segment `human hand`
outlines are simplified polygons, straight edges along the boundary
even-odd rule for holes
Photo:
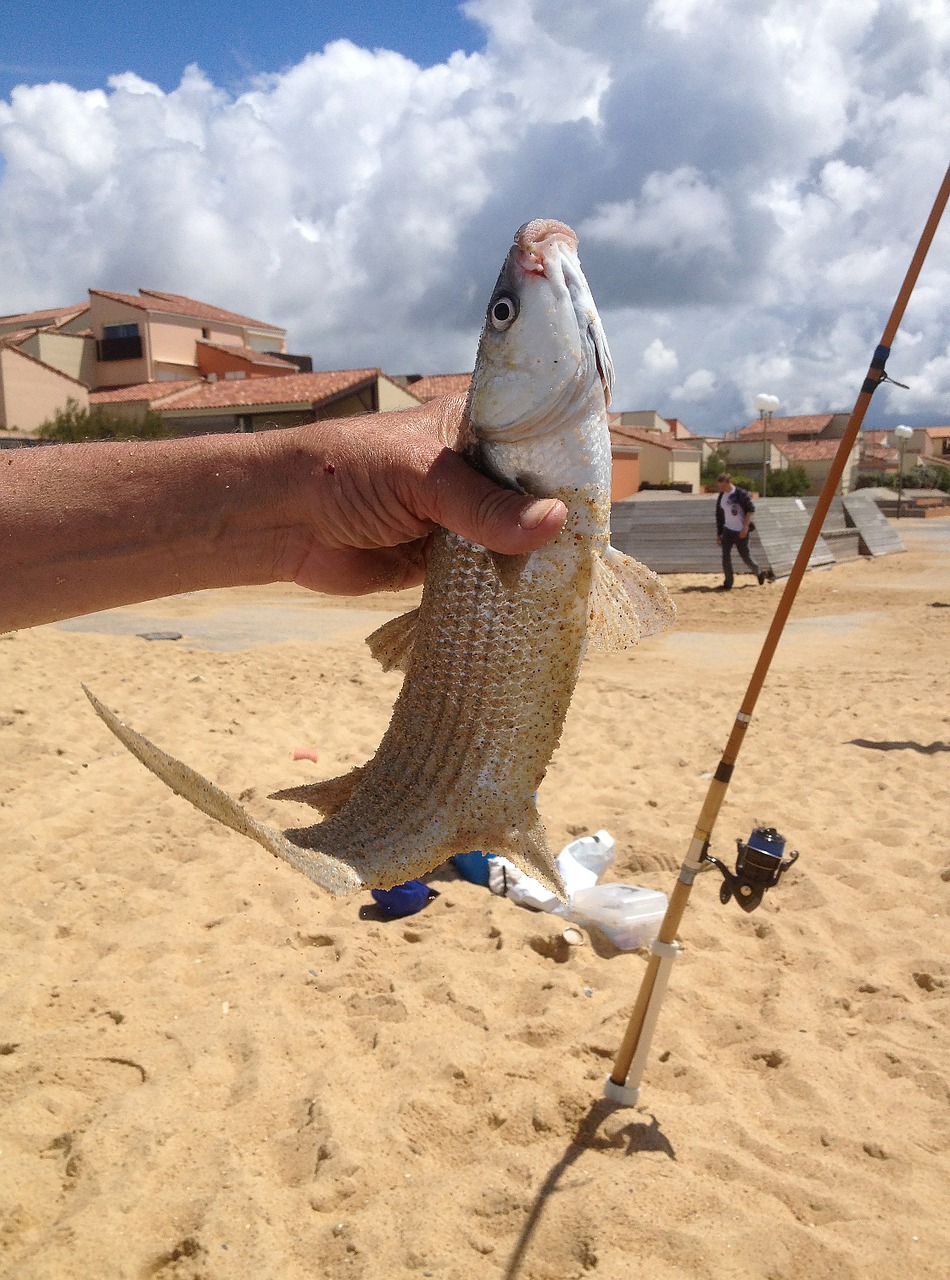
[[[567,510],[559,500],[530,498],[506,489],[472,469],[456,451],[464,432],[464,398],[447,397],[413,409],[346,420],[329,420],[261,437],[262,444],[291,450],[283,462],[291,518],[281,531],[279,578],[328,594],[360,594],[371,591],[396,590],[422,582],[430,536],[441,525],[476,543],[505,554],[525,554],[543,545],[560,532]]]

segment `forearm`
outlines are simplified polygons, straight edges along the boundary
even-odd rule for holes
[[[0,582],[0,630],[10,630],[115,606],[197,589],[274,580],[275,558],[282,543],[283,476],[274,444],[266,435],[234,435],[133,443],[107,442],[11,450],[0,453],[0,549],[3,567]]]
[[[455,450],[464,428],[461,398],[444,398],[416,408],[254,434],[212,435],[180,440],[47,446],[0,453],[0,631],[31,626],[110,607],[201,589],[291,580],[319,592],[353,594],[412,586],[423,579],[426,539],[438,524],[505,555],[526,555],[555,536],[567,517],[563,502],[531,498],[505,489],[467,465]]]

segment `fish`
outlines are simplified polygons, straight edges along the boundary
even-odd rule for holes
[[[564,889],[536,804],[537,793],[559,741],[583,660],[589,651],[620,652],[673,624],[676,606],[656,574],[609,544],[611,456],[607,413],[615,377],[606,336],[578,257],[578,237],[564,222],[537,218],[518,229],[490,297],[466,404],[462,456],[495,481],[524,494],[561,499],[568,512],[563,529],[549,544],[525,556],[498,555],[444,528],[433,534],[420,606],[380,627],[366,641],[382,668],[405,672],[388,727],[373,758],[340,777],[277,791],[273,798],[316,808],[324,820],[281,831],[260,823],[224,791],[126,725],[87,689],[97,714],[136,757],[198,809],[258,843],[336,896],[367,888],[388,888],[428,873],[455,854],[480,849],[503,855],[563,899]]]

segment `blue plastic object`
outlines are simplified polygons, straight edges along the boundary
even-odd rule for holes
[[[398,918],[419,913],[437,893],[421,880],[410,880],[387,890],[371,889],[371,895],[384,914],[390,918]]]
[[[471,882],[485,887],[489,886],[489,868],[490,862],[494,855],[480,850],[476,850],[465,853],[453,855],[452,861],[462,877]]]

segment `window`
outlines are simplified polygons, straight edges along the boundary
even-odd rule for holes
[[[136,322],[131,324],[109,325],[103,327],[103,338],[97,344],[99,361],[104,362],[140,359],[143,353],[139,326]]]

